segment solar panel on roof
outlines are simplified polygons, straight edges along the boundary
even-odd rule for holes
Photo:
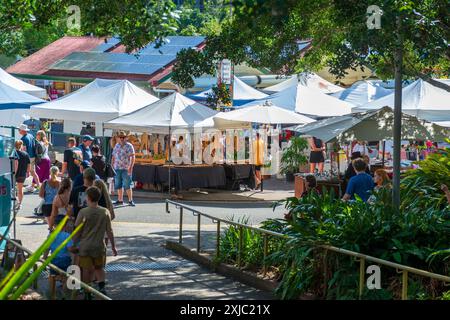
[[[98,51],[82,52],[75,52],[53,64],[49,69],[60,70],[68,70],[94,72],[108,72],[138,74],[152,74],[172,62],[176,59],[176,54],[182,49],[197,46],[206,38],[198,36],[187,37],[179,36],[171,36],[167,38],[168,42],[156,50],[153,43],[144,48],[137,56],[132,54],[122,53],[96,52]],[[107,43],[112,47],[114,43],[119,43],[117,38],[113,38]],[[95,49],[102,50],[107,47],[102,44]]]
[[[90,50],[90,52],[104,52],[112,48],[121,42],[119,38],[108,38],[106,43],[101,44],[94,48],[95,49]]]

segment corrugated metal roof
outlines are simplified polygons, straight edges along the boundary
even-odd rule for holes
[[[31,55],[23,59],[7,69],[8,73],[18,74],[41,75],[46,73],[51,65],[71,53],[77,51],[77,52],[90,51],[104,42],[104,38],[88,37],[80,37],[66,36],[60,39],[59,39]]]

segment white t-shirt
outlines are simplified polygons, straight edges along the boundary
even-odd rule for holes
[[[353,147],[352,153],[359,152],[362,154],[360,155],[369,155],[369,153],[368,149],[366,145],[362,145],[358,143]]]

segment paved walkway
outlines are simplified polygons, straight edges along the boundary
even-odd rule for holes
[[[182,258],[163,247],[167,240],[178,240],[178,225],[174,223],[155,223],[118,221],[113,223],[119,255],[113,258],[108,251],[107,274],[107,285],[108,295],[113,299],[258,299],[269,299],[273,298],[271,294],[252,288],[212,272],[192,262]],[[36,196],[26,196],[27,200],[17,219],[17,237],[27,247],[34,250],[42,243],[47,234],[47,226],[33,218],[30,218],[33,207],[39,202]],[[209,224],[202,224],[202,240],[206,248],[215,244],[208,239],[213,238],[215,225]],[[192,224],[185,224],[184,229],[184,238],[186,242],[194,243],[196,226]],[[135,208],[128,208],[118,209],[127,211],[140,210],[139,206]],[[161,210],[164,210],[164,204],[160,202]],[[45,281],[40,282],[45,285]]]

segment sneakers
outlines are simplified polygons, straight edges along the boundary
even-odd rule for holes
[[[118,206],[122,205],[125,203],[122,201],[115,201],[114,200],[113,205]],[[133,207],[136,206],[135,202],[132,200],[128,202],[128,205]]]

